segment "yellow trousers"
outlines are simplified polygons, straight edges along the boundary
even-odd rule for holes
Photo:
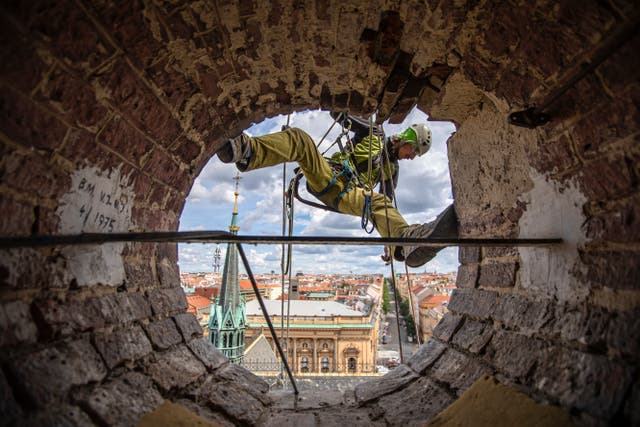
[[[246,171],[267,167],[287,162],[297,162],[307,181],[308,188],[316,193],[323,191],[334,177],[334,172],[328,162],[318,151],[311,137],[305,132],[297,128],[291,128],[285,131],[251,138],[251,146],[252,154]],[[382,237],[401,237],[402,233],[408,226],[401,214],[395,209],[389,199],[378,193],[374,193],[372,197],[372,209],[375,228]],[[337,209],[342,213],[360,217],[365,203],[365,194],[363,188],[355,187],[343,194],[337,205]],[[336,200],[347,185],[346,178],[339,176],[335,183],[325,194],[317,196],[325,205],[334,207]]]

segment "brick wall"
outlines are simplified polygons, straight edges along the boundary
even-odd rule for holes
[[[89,232],[176,230],[183,204],[196,176],[225,139],[268,116],[313,108],[342,109],[365,115],[377,109],[380,117],[398,123],[415,104],[436,118],[455,121],[458,129],[448,144],[456,207],[464,236],[525,237],[563,237],[563,245],[547,248],[466,248],[461,251],[457,293],[432,339],[408,362],[383,379],[356,388],[339,399],[292,408],[269,395],[264,382],[228,364],[204,340],[196,338],[198,328],[179,287],[176,245],[150,243],[0,250],[0,414],[15,423],[88,425],[130,425],[164,399],[172,399],[219,423],[268,424],[269,414],[287,414],[283,420],[311,420],[320,412],[325,422],[344,419],[399,425],[415,417],[431,419],[482,375],[489,374],[537,399],[570,410],[578,423],[638,422],[639,233],[638,36],[625,39],[611,56],[549,107],[552,123],[534,130],[513,127],[505,120],[510,112],[541,103],[623,28],[637,26],[638,5],[631,1],[541,4],[523,2],[404,2],[396,8],[384,2],[316,2],[305,7],[298,2],[109,2],[102,1],[9,2],[0,6],[0,229],[2,236]],[[407,411],[406,398],[419,403]]]

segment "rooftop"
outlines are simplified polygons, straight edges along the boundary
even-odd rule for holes
[[[332,301],[290,300],[290,316],[321,316],[325,317],[334,316],[344,316],[363,317],[363,313],[353,310],[342,304]],[[280,316],[282,300],[264,300],[265,306],[270,316]],[[263,316],[262,310],[257,300],[253,300],[246,304],[246,316]]]

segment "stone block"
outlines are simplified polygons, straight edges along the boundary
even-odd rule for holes
[[[151,379],[137,372],[128,372],[123,375],[90,390],[79,393],[76,398],[90,409],[99,419],[102,424],[112,426],[137,425],[139,419],[144,415],[152,411],[164,401],[161,395],[154,387]]]
[[[27,419],[22,421],[20,425],[33,426],[52,426],[75,427],[93,427],[95,425],[88,414],[82,411],[79,407],[66,404],[62,404],[47,408],[47,409],[41,412],[32,412]]]
[[[478,275],[479,269],[479,264],[463,264],[458,267],[457,275],[456,280],[456,286],[459,288],[475,288],[477,284]]]
[[[459,248],[458,257],[460,264],[475,264],[480,262],[480,246],[463,246]]]
[[[79,332],[107,327],[112,325],[130,322],[147,318],[151,315],[150,306],[143,294],[123,292],[84,300],[72,297],[62,303],[56,300],[46,300],[35,304],[36,311],[47,326],[49,335],[57,336],[64,336]]]
[[[427,423],[453,402],[454,398],[444,389],[428,378],[423,377],[405,387],[401,391],[381,398],[378,404],[384,411],[384,418],[388,425],[413,425],[418,419],[422,423]]]
[[[419,374],[423,374],[441,355],[447,348],[447,345],[431,337],[426,342],[422,344],[406,363],[409,367]]]
[[[402,364],[382,377],[360,384],[355,389],[355,396],[358,404],[362,405],[369,401],[376,399],[393,392],[399,389],[404,388],[410,383],[420,377],[415,372],[406,365]]]
[[[202,337],[204,332],[197,319],[195,315],[191,313],[182,313],[174,317],[176,323],[183,337],[186,342],[190,341],[195,338]]]
[[[460,395],[465,390],[475,382],[478,378],[491,373],[491,369],[483,364],[477,359],[471,357],[452,349],[448,349],[438,361],[433,366],[431,372],[431,377],[436,380],[446,383]]]
[[[266,410],[265,406],[257,399],[251,395],[241,386],[232,382],[221,381],[212,377],[208,377],[205,381],[196,391],[196,400],[202,404],[204,404],[213,409],[224,411],[229,417],[233,418],[238,425],[255,425]]]
[[[147,293],[154,315],[170,315],[185,312],[188,306],[184,291],[179,287],[151,290]]]
[[[466,318],[462,325],[455,334],[451,342],[457,346],[472,353],[478,353],[482,351],[493,335],[493,329],[492,325]]]
[[[631,368],[619,362],[611,360],[605,356],[585,353],[561,347],[548,347],[542,354],[535,370],[534,382],[537,389],[559,401],[563,405],[582,411],[599,418],[610,419],[622,408],[624,398],[632,379]]]
[[[494,292],[484,290],[456,289],[453,293],[449,303],[448,308],[451,312],[468,315],[477,319],[485,319],[489,318],[499,298],[498,294]]]
[[[438,338],[443,341],[448,342],[455,332],[461,323],[463,316],[451,313],[446,313],[440,321],[436,326],[433,331],[433,336]]]
[[[487,350],[487,360],[490,361],[497,370],[511,378],[523,380],[529,377],[533,373],[531,372],[544,350],[545,345],[542,341],[515,333],[503,331],[495,331],[493,337]]]
[[[184,346],[180,346],[176,348],[158,355],[156,361],[147,366],[148,373],[151,377],[163,390],[168,391],[175,388],[182,388],[193,382],[206,373],[206,369],[202,363]]]
[[[617,203],[614,208],[603,211],[599,210],[597,204],[594,210],[598,213],[591,213],[587,214],[586,235],[589,239],[596,240],[602,240],[611,242],[632,243],[640,240],[640,195],[636,195]]]
[[[191,340],[187,345],[196,356],[208,369],[212,370],[218,368],[228,361],[221,351],[212,345],[207,336]]]
[[[515,262],[502,262],[498,263],[481,264],[479,269],[478,286],[481,287],[496,288],[494,287],[503,288],[513,287],[515,283],[516,272],[518,268],[518,264]]]
[[[144,327],[154,347],[161,350],[165,350],[173,345],[182,342],[182,337],[175,324],[171,318],[167,318],[156,322],[152,322]]]
[[[55,289],[66,288],[71,280],[70,274],[66,269],[65,261],[62,257],[50,256],[46,256],[34,249],[15,249],[0,251],[0,285],[8,288],[21,289]]]
[[[106,375],[105,367],[100,356],[86,338],[74,341],[63,342],[30,354],[25,355],[18,359],[10,362],[10,369],[17,380],[24,388],[35,406],[44,406],[66,395],[70,388],[76,385],[82,385],[95,381],[101,381]]]
[[[578,159],[573,149],[571,139],[566,135],[562,135],[557,139],[543,142],[531,148],[528,154],[534,168],[540,172],[560,173],[565,171],[576,164]]]
[[[241,386],[254,396],[266,404],[269,402],[269,398],[265,395],[269,390],[269,386],[267,382],[246,369],[234,363],[228,363],[215,372],[215,377],[225,381],[232,382]]]
[[[133,361],[145,356],[153,351],[151,344],[140,326],[136,325],[129,328],[117,331],[113,333],[104,333],[95,335],[95,343],[96,347],[104,359],[108,367],[111,369],[125,362]]]
[[[155,281],[155,277],[151,266],[148,262],[144,262],[139,263],[128,259],[124,265],[125,275],[125,283],[128,289],[148,288],[154,285]]]
[[[265,427],[317,427],[314,413],[306,413],[286,412],[284,413],[277,413],[269,416],[262,425]]]
[[[20,344],[32,343],[36,342],[38,335],[38,331],[30,312],[30,308],[28,304],[22,301],[15,301],[0,305],[0,347],[8,347]]]
[[[270,407],[278,411],[289,410],[300,410],[319,409],[334,406],[338,406],[344,403],[344,393],[336,389],[328,390],[301,390],[296,397],[292,399],[291,390],[281,390],[268,392],[273,403]]]

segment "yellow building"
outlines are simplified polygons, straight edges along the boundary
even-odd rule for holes
[[[285,316],[284,338],[279,341],[288,355],[288,361],[293,372],[297,374],[353,374],[374,373],[377,354],[377,327],[375,307],[368,313],[359,312],[333,301],[293,300],[289,302],[284,301],[284,313],[289,305],[288,330],[286,329],[287,321]],[[247,347],[261,335],[265,336],[273,350],[277,354],[276,348],[258,302],[254,300],[246,304],[247,323],[246,336]],[[282,301],[264,300],[265,305],[280,340],[281,334],[281,311]],[[260,370],[261,360],[251,360],[248,356],[245,360],[245,366],[250,370]]]

